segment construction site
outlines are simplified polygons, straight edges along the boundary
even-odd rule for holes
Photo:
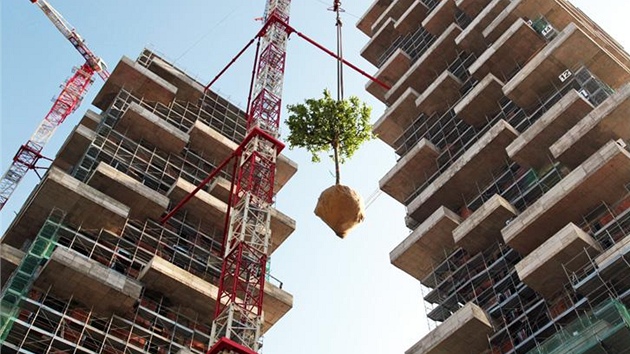
[[[382,327],[410,326],[413,342],[401,344],[405,354],[491,354],[630,353],[630,54],[585,13],[568,0],[377,0],[362,6],[355,25],[365,39],[357,53],[367,64],[364,92],[354,93],[380,101],[385,109],[371,119],[380,147],[396,155],[383,174],[372,175],[386,198],[404,210],[404,218],[388,221],[408,231],[397,234],[395,226],[367,224],[354,233],[378,230],[378,238],[394,240],[394,248],[378,250],[390,269],[420,291],[408,294],[422,310],[407,315],[422,319],[423,328],[416,329],[393,310],[389,319],[378,318],[379,310],[353,320],[380,331]],[[0,349],[1,353],[103,353],[250,354],[263,352],[264,335],[284,324],[303,326],[290,316],[297,311],[340,311],[329,303],[293,302],[297,284],[274,277],[270,259],[283,251],[305,258],[320,257],[312,245],[300,250],[293,240],[313,230],[296,222],[300,210],[293,204],[276,204],[276,198],[300,199],[298,164],[284,148],[280,129],[284,78],[288,38],[306,37],[289,25],[290,0],[268,0],[258,34],[254,66],[242,90],[250,90],[245,108],[214,89],[213,83],[231,66],[231,62],[210,82],[199,80],[154,49],[144,48],[133,58],[124,55],[110,70],[46,0],[32,1],[86,60],[65,84],[49,113],[28,142],[20,147],[0,185],[1,210],[28,170],[37,170],[41,177],[0,238],[1,279]],[[298,276],[316,284],[343,308],[364,297],[386,310],[392,300],[356,291],[347,297],[335,290],[335,282],[353,283],[342,271],[324,280],[297,268]],[[79,108],[69,133],[47,162],[44,148],[54,129]],[[96,75],[103,81],[89,102],[78,108]],[[346,343],[375,336],[371,333],[347,334]],[[274,341],[298,342],[300,329],[292,328],[297,339],[275,336]],[[337,52],[326,53],[342,64],[339,35]],[[329,10],[342,13],[340,1],[331,1]],[[361,234],[342,243],[361,244]],[[389,280],[375,277],[377,285]]]

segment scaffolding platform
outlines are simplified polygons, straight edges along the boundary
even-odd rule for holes
[[[167,106],[176,96],[177,88],[173,85],[141,65],[127,57],[123,57],[119,62],[93,101],[93,105],[104,111],[107,110],[122,88],[147,101],[154,102],[159,102]]]

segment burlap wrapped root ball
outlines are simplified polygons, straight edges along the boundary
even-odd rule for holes
[[[363,201],[360,195],[349,187],[342,185],[333,185],[322,192],[319,198],[314,212],[319,217],[334,231],[336,235],[343,239],[355,227],[364,220],[364,208]]]

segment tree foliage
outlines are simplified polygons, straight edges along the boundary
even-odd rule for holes
[[[329,155],[335,163],[336,185],[340,182],[339,164],[352,157],[362,143],[374,138],[370,121],[371,108],[354,96],[341,101],[332,98],[329,90],[323,90],[324,97],[319,99],[307,99],[303,104],[288,105],[289,116],[286,122],[290,131],[287,140],[291,148],[299,147],[307,149],[312,155],[312,162],[320,162],[320,154],[333,152]]]

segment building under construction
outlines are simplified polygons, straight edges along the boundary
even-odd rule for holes
[[[375,125],[375,133],[399,155],[396,165],[379,181],[382,190],[406,206],[409,235],[390,254],[391,262],[421,283],[431,331],[408,349],[407,354],[478,353],[630,353],[630,153],[630,56],[585,14],[566,0],[377,0],[369,7],[356,26],[370,38],[360,54],[379,69],[375,76],[392,87],[386,90],[370,81],[365,89],[388,106]]]
[[[226,170],[201,190],[165,223],[160,223],[160,217],[188,194],[234,151],[245,137],[247,121],[243,111],[149,50],[144,50],[136,61],[123,57],[92,103],[100,112],[88,110],[69,136],[42,179],[0,241],[2,280],[0,343],[2,353],[206,353],[211,342],[210,337],[223,261],[222,252],[232,177],[232,170]],[[292,306],[292,297],[267,270],[263,306],[264,316],[263,333],[273,326]],[[269,253],[273,253],[295,230],[295,220],[272,208]],[[274,191],[278,192],[298,169],[294,162],[280,154],[277,160]]]

